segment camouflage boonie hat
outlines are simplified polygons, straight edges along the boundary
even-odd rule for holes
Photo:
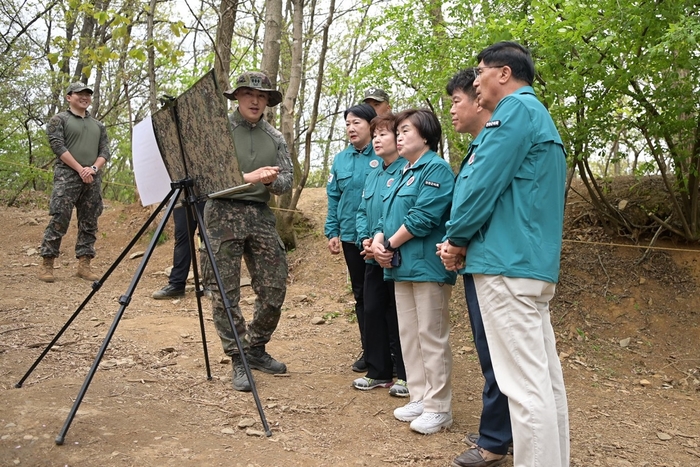
[[[238,76],[234,87],[224,92],[224,96],[232,100],[237,100],[234,96],[235,91],[241,88],[249,88],[267,92],[269,96],[267,107],[273,107],[279,104],[283,98],[281,92],[273,88],[270,80],[263,72],[246,72]]]
[[[365,92],[365,96],[363,102],[369,99],[372,99],[381,102],[389,102],[389,96],[383,89],[377,88],[370,88]]]
[[[89,86],[81,82],[74,82],[68,86],[66,93],[68,95],[86,90],[91,94],[93,94],[93,89]]]

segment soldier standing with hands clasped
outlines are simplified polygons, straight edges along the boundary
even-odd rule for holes
[[[100,278],[91,269],[91,260],[96,254],[94,247],[98,225],[98,219],[102,212],[101,183],[100,171],[110,158],[107,136],[105,126],[91,116],[87,109],[91,104],[93,91],[90,87],[77,81],[69,86],[66,93],[69,109],[52,117],[47,126],[47,134],[51,148],[57,158],[54,168],[54,186],[50,201],[49,212],[51,218],[44,234],[40,252],[43,259],[38,278],[45,282],[54,282],[54,260],[59,255],[61,242],[69,227],[73,207],[75,207],[78,220],[78,233],[74,252],[80,263],[76,275],[84,279],[93,281]]]

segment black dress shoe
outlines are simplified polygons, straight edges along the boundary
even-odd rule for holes
[[[503,464],[506,460],[506,456],[504,455],[498,459],[486,460],[482,457],[481,448],[477,447],[469,449],[453,460],[451,466],[454,467],[495,467]]]
[[[352,370],[355,372],[363,373],[367,371],[367,365],[364,359],[364,353],[362,353],[358,359],[354,362],[352,366]]]
[[[159,300],[165,299],[180,298],[185,296],[185,287],[179,288],[170,284],[169,284],[162,289],[157,291],[152,294],[152,298]]]

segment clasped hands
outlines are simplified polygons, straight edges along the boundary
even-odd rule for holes
[[[280,170],[278,166],[265,166],[257,169],[251,172],[244,174],[244,181],[247,183],[257,183],[259,182],[267,185],[274,182],[278,177]]]
[[[455,271],[455,272],[464,267],[466,256],[466,247],[460,247],[452,245],[447,241],[436,244],[436,255],[440,257],[443,265],[448,271]]]
[[[387,250],[384,245],[381,241],[373,241],[370,240],[369,248],[372,254],[374,260],[383,268],[387,269],[392,268],[391,261],[393,256],[395,252]]]
[[[95,171],[91,168],[93,167],[85,166],[87,167],[82,167],[82,168],[78,173],[84,183],[89,184],[93,182],[94,181]]]

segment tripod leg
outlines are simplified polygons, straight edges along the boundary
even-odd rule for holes
[[[129,304],[137,285],[154,250],[161,234],[171,214],[182,188],[178,188],[171,191],[171,198],[165,214],[157,228],[155,233],[139,265],[125,294],[119,298],[120,307],[91,367],[85,380],[78,394],[61,431],[55,440],[56,445],[62,445],[64,441],[66,432],[68,430],[102,358],[109,344],[126,308]]]
[[[188,231],[189,244],[191,256],[191,262],[193,270],[200,328],[202,339],[207,379],[212,380],[206,337],[201,300],[203,293],[203,287],[199,276],[197,258],[197,252],[194,241],[194,228],[191,228],[193,222],[197,224],[197,217],[194,211],[198,211],[197,206],[197,199],[194,194],[188,192],[185,197],[186,219]]]
[[[221,296],[229,323],[231,327],[239,354],[249,381],[251,385],[251,390],[267,437],[272,435],[264,413],[250,368],[245,355],[244,349],[237,331],[233,318],[230,301],[226,295],[224,285],[217,265],[214,256],[210,241],[204,225],[203,217],[199,211],[195,210],[198,224],[212,270],[214,276]]]
[[[55,336],[21,379],[14,387],[21,388],[26,379],[28,378],[36,367],[60,338],[91,299],[99,290],[105,281],[122,261],[145,232],[162,209],[165,204],[171,199],[174,189],[168,194],[127,246],[100,279],[92,284],[92,290]]]

